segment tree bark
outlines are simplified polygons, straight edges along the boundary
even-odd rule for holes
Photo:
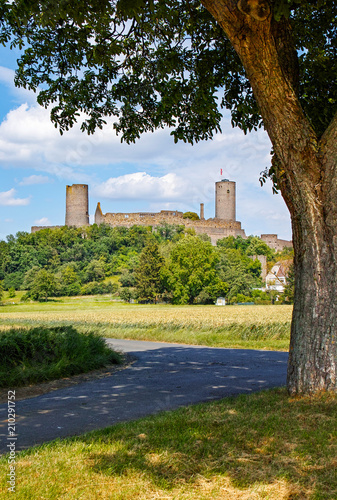
[[[297,92],[297,56],[292,43],[290,23],[284,19],[278,23],[273,19],[268,1],[244,0],[202,0],[203,4],[222,27],[240,57],[250,82],[268,133],[274,148],[274,164],[281,191],[291,215],[294,248],[295,296],[291,333],[287,386],[290,393],[310,393],[320,390],[337,390],[336,373],[337,348],[336,343],[337,321],[337,302],[336,298],[337,274],[337,114],[320,141],[300,105]]]

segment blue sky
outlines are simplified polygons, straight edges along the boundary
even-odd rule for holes
[[[263,130],[245,136],[241,130],[231,128],[229,114],[225,114],[222,123],[222,134],[217,134],[212,141],[204,141],[193,146],[182,143],[174,144],[168,129],[146,134],[134,145],[121,144],[112,129],[112,119],[102,131],[91,136],[81,133],[78,126],[61,136],[49,121],[49,112],[37,105],[35,94],[24,89],[16,89],[13,82],[17,54],[1,47],[0,52],[0,165],[1,173],[0,200],[0,240],[19,231],[30,231],[31,225],[63,225],[65,216],[65,187],[74,183],[85,183],[89,185],[89,210],[92,221],[98,200],[104,212],[158,211],[165,209],[199,212],[200,203],[205,203],[205,218],[214,217],[214,183],[224,177],[237,182],[237,217],[247,234],[277,233],[280,238],[291,239],[290,216],[281,195],[273,195],[270,183],[260,188],[259,175],[270,163],[270,141]]]

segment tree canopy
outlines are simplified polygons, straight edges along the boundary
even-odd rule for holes
[[[249,258],[249,249],[259,238],[250,236],[246,239],[229,237],[218,241],[218,246],[214,247],[200,235],[192,235],[185,232],[175,233],[173,241],[171,230],[163,237],[161,225],[155,228],[148,227],[114,228],[104,225],[98,226],[94,225],[86,228],[49,228],[30,234],[21,232],[14,236],[9,236],[7,242],[3,242],[0,260],[0,283],[6,291],[25,290],[24,299],[43,300],[51,296],[55,297],[112,293],[124,300],[134,299],[180,303],[215,303],[218,296],[226,296],[229,303],[237,302],[237,294],[243,295],[250,301],[271,303],[268,294],[258,294],[253,299],[253,289],[262,286],[260,261]],[[277,253],[270,249],[270,263],[288,256],[287,252]]]
[[[81,128],[92,134],[97,127],[102,127],[106,116],[114,116],[116,120],[114,127],[124,140],[132,142],[143,132],[166,126],[172,127],[173,138],[191,142],[212,137],[220,128],[221,108],[231,109],[232,123],[247,131],[262,126],[262,119],[245,70],[232,45],[215,19],[198,0],[121,0],[79,1],[72,6],[65,0],[54,2],[47,0],[38,2],[22,0],[11,2],[1,0],[0,21],[0,42],[24,49],[18,63],[16,84],[38,91],[38,102],[45,107],[52,105],[51,118],[63,133],[85,114]],[[284,14],[291,17],[295,49],[299,52],[297,85],[302,106],[319,134],[323,133],[336,111],[337,87],[336,30],[336,6],[333,0],[309,1],[278,0],[271,3],[275,18],[279,20]]]

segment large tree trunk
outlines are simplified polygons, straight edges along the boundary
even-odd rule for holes
[[[336,372],[337,352],[336,341],[337,319],[337,116],[333,121],[323,137],[319,140],[299,103],[297,92],[297,56],[292,45],[290,25],[286,19],[278,23],[273,20],[268,1],[242,0],[201,0],[204,5],[223,28],[241,59],[251,84],[263,118],[265,127],[272,142],[275,154],[273,163],[280,188],[291,215],[295,256],[295,300],[292,324],[287,386],[290,393],[309,393],[321,390],[337,390]]]

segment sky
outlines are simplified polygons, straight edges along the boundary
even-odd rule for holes
[[[50,122],[49,111],[36,104],[36,94],[25,89],[17,89],[13,82],[18,53],[0,47],[0,170],[1,174],[0,197],[0,239],[6,239],[7,235],[29,230],[34,225],[63,225],[65,220],[65,203],[66,185],[81,183],[89,185],[89,207],[90,221],[94,222],[94,214],[99,200],[103,212],[158,212],[163,209],[200,212],[200,203],[205,203],[205,218],[212,218],[215,214],[215,182],[225,178],[236,182],[237,201],[236,206],[237,218],[248,236],[274,232],[282,239],[291,239],[291,229],[289,213],[281,196],[272,194],[271,182],[260,187],[259,175],[270,163],[271,144],[265,131],[261,130],[246,135],[240,130],[231,126],[229,113],[225,111],[221,125],[222,132],[215,135],[213,140],[203,141],[192,146],[181,142],[175,145],[169,129],[144,134],[136,144],[121,143],[112,128],[113,120],[108,120],[104,129],[90,136],[80,131],[79,125],[61,135]]]

